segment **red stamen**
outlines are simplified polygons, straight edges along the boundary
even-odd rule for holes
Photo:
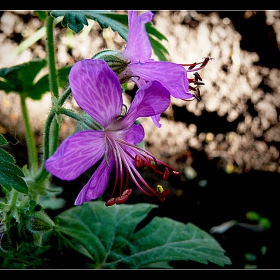
[[[136,168],[141,168],[143,165],[143,159],[138,155],[136,155],[135,158],[135,164]]]
[[[110,198],[110,199],[106,201],[105,205],[107,206],[111,206],[115,204],[116,202],[115,203],[115,198]]]
[[[164,198],[170,195],[171,192],[170,189],[166,189],[161,193],[159,193],[156,195],[160,198]]]
[[[128,195],[128,196],[132,193],[132,189],[128,189],[126,190],[121,194],[124,195]]]
[[[122,195],[120,196],[115,199],[115,203],[118,204],[122,204],[123,203],[128,199],[129,195]]]
[[[163,174],[163,180],[167,180],[169,176],[169,169],[166,167]]]
[[[174,170],[173,169],[172,174],[178,176],[182,174],[182,173],[183,172]]]
[[[170,195],[171,192],[170,189],[165,189],[162,193],[158,193],[157,195],[160,201],[163,202],[164,202],[166,197]]]

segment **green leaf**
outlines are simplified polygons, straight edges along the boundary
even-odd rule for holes
[[[24,193],[28,193],[28,188],[25,181],[21,177],[25,176],[24,175],[21,169],[17,166],[9,162],[5,161],[0,161],[0,185],[4,186],[9,192],[13,188],[19,192]]]
[[[0,211],[1,213],[8,212],[10,210],[11,206],[11,205],[0,202]]]
[[[0,163],[3,162],[15,163],[15,160],[13,156],[11,155],[6,151],[2,149],[0,149]]]
[[[124,204],[111,207],[106,207],[102,201],[87,202],[80,206],[72,208],[64,212],[55,218],[56,228],[61,233],[70,237],[73,239],[72,243],[80,244],[81,248],[76,245],[78,251],[85,255],[90,255],[94,262],[90,267],[99,268],[130,268],[134,269],[145,268],[171,268],[169,261],[190,260],[206,264],[211,262],[221,266],[231,263],[230,259],[224,255],[224,251],[219,244],[212,236],[190,223],[186,225],[168,218],[162,218],[156,217],[146,226],[135,232],[137,226],[156,205],[142,203],[131,205]]]
[[[40,59],[34,59],[29,62],[14,66],[10,68],[4,68],[0,69],[0,90],[4,90],[7,93],[12,92],[16,92],[20,94],[27,94],[31,90],[34,85],[34,79],[38,74],[46,65],[46,60]]]
[[[5,137],[1,134],[0,135],[0,145],[4,145],[8,144],[8,143]]]
[[[160,32],[153,26],[152,22],[149,22],[145,25],[147,33],[149,33],[149,34],[154,36],[155,37],[160,40],[164,40],[168,41],[168,39]]]
[[[133,246],[131,250],[136,251],[144,252],[145,258],[142,254],[141,259],[136,253],[132,260],[135,266],[146,267],[146,259],[163,261],[190,260],[201,263],[206,264],[209,262],[222,266],[226,264],[231,264],[230,259],[224,255],[224,251],[216,240],[209,234],[190,223],[186,225],[168,218],[163,218],[155,217],[147,226],[135,234],[132,241]]]
[[[39,73],[46,65],[46,60],[34,59],[32,61],[8,68],[4,68],[0,69],[0,90],[3,90],[7,93],[12,92],[16,92],[20,94],[24,94],[34,100],[40,100],[43,94],[49,91],[49,78],[48,74],[45,75],[36,82],[35,81],[36,77]],[[59,87],[63,88],[67,86],[69,72],[72,66],[67,66],[61,68],[57,70],[58,81],[59,83]]]
[[[112,30],[119,33],[122,38],[127,41],[128,34],[127,23],[127,15],[116,14],[112,12],[104,11],[92,10],[88,10],[82,11],[56,11],[49,13],[54,17],[58,17],[63,16],[62,25],[68,27],[76,33],[80,33],[85,25],[88,25],[87,18],[95,21],[99,24],[102,29],[105,28],[111,27]]]
[[[161,61],[167,61],[167,59],[165,55],[166,53],[167,55],[169,54],[168,50],[158,41],[164,40],[168,41],[166,37],[160,32],[155,28],[151,22],[148,22],[146,25],[146,30],[149,35],[149,39],[150,41],[155,54]]]
[[[67,12],[64,17],[62,21],[62,26],[66,26],[68,27],[76,33],[78,33],[83,30],[84,25],[88,26],[88,22],[85,16],[78,13]]]
[[[157,206],[151,205],[146,205],[142,208],[138,205],[135,207],[126,209],[122,206],[116,205],[113,207],[106,207],[103,202],[96,201],[96,202],[85,203],[81,206],[72,208],[69,210],[64,212],[58,216],[54,220],[60,231],[78,241],[87,251],[89,255],[93,256],[97,264],[98,265],[104,262],[113,245],[118,247],[122,247],[127,243],[127,239],[131,236],[138,223],[147,215],[150,210]]]
[[[13,156],[8,153],[8,152],[1,148],[0,149],[0,185],[5,188],[9,191],[13,188],[20,192],[24,193],[28,193],[28,188],[26,182],[20,177],[25,177],[23,172],[19,167],[15,165],[15,160]],[[0,145],[4,145],[8,143],[3,135],[0,134]]]
[[[37,81],[37,83],[32,87],[28,93],[28,96],[34,100],[40,100],[43,94],[47,92],[49,92],[49,75],[47,74],[45,75]],[[65,88],[68,82],[68,76],[72,65],[70,66],[63,67],[57,70],[58,81],[60,89],[61,88]]]
[[[168,60],[165,55],[165,54],[169,54],[166,48],[159,42],[154,39],[150,36],[149,35],[149,39],[151,43],[151,45],[154,51],[154,53],[158,58],[158,59],[162,61],[166,61]]]

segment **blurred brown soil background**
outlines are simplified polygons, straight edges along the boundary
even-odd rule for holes
[[[183,171],[181,178],[172,178],[167,182],[161,182],[164,186],[172,188],[171,196],[153,213],[160,216],[166,216],[185,223],[191,222],[213,235],[225,250],[234,264],[229,268],[267,268],[272,269],[279,268],[279,242],[278,235],[279,213],[278,191],[280,179],[280,120],[280,11],[224,11],[220,12],[186,11],[155,11],[153,22],[155,26],[169,41],[162,41],[169,53],[168,57],[169,61],[182,64],[202,61],[204,56],[215,58],[199,73],[205,85],[200,88],[202,100],[189,102],[172,99],[172,103],[161,119],[162,128],[156,130],[150,119],[141,120],[146,132],[146,148],[158,158]],[[9,67],[26,62],[34,58],[45,58],[45,36],[20,54],[15,54],[14,49],[43,25],[32,11],[0,11],[0,68]],[[65,28],[58,24],[55,29],[55,35],[58,67],[70,65],[83,58],[89,58],[103,48],[122,49],[125,43],[121,37],[108,28],[102,32],[97,23],[89,21],[91,28],[73,36],[73,40],[68,39]],[[0,92],[0,132],[10,141],[6,148],[15,158],[20,168],[27,163],[24,128],[17,94]],[[42,128],[51,104],[50,94],[45,94],[41,101],[28,100],[29,112],[39,152],[42,142]],[[65,189],[62,195],[67,200],[66,207],[72,207],[75,197],[83,185],[89,178],[90,174],[86,174],[71,183],[58,181]],[[247,211],[254,211],[271,222],[270,229],[264,229],[246,218]],[[73,131],[75,124],[71,119],[64,118],[60,136],[61,141]],[[142,202],[159,203],[136,192],[128,203]],[[182,262],[177,268],[220,268],[220,267],[200,265],[192,262]],[[129,103],[136,89],[131,83],[130,87],[125,100]],[[66,102],[66,106],[79,110],[76,102],[72,99]],[[156,184],[155,178],[143,172],[143,176]]]

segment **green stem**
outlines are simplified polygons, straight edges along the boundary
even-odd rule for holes
[[[51,93],[57,98],[59,97],[58,77],[57,75],[56,64],[56,60],[54,42],[54,19],[53,17],[49,15],[46,20],[46,32],[47,42],[46,46],[47,58],[49,70],[49,84]]]
[[[58,77],[57,73],[56,64],[55,47],[54,42],[54,19],[53,17],[49,15],[46,20],[46,32],[47,42],[46,46],[47,58],[49,70],[49,84],[51,93],[54,98],[58,99],[59,95]],[[51,131],[50,152],[52,155],[56,149],[58,145],[59,135],[59,125],[56,119],[54,119],[52,124],[51,127],[52,133]]]
[[[35,181],[38,182],[42,182],[50,176],[48,172],[45,168],[45,162],[50,156],[50,143],[49,145],[50,133],[51,125],[56,113],[55,112],[55,107],[53,107],[46,121],[44,135],[44,140],[43,147],[44,147],[43,151],[43,155],[41,167],[38,173],[35,177]],[[70,87],[68,87],[59,99],[57,103],[58,103],[58,106],[62,106],[63,104],[70,95],[71,91]]]
[[[28,154],[28,158],[29,166],[31,166],[36,164],[37,166],[37,153],[34,135],[32,131],[28,114],[26,102],[26,98],[24,95],[20,95],[21,108],[23,117],[26,135],[26,139]]]
[[[14,189],[13,188],[11,192],[11,196],[10,203],[12,209],[16,204],[18,195],[18,191],[17,191]]]
[[[51,133],[50,134],[51,126],[51,125],[56,114],[55,107],[53,107],[48,116],[46,121],[44,133],[44,141],[43,145],[44,149],[43,150],[43,155],[41,167],[38,173],[35,177],[35,181],[38,182],[42,182],[49,177],[50,174],[46,171],[44,164],[47,159],[51,156],[50,150],[50,146],[49,141]],[[58,102],[58,106],[62,106],[63,104],[70,95],[71,91],[70,87],[68,87],[59,99]]]
[[[58,104],[60,106],[62,106],[66,100],[70,95],[71,93],[71,89],[69,85],[68,87],[64,92],[60,98],[59,97]]]
[[[43,152],[43,156],[42,160],[41,167],[38,173],[35,177],[34,179],[35,181],[40,183],[44,181],[50,174],[46,171],[45,166],[45,162],[48,158],[50,155],[50,147],[49,143],[51,126],[53,119],[55,116],[55,108],[53,107],[46,121],[44,133],[44,138],[43,148],[44,146]]]
[[[103,128],[102,126],[92,119],[88,123],[86,120],[83,116],[79,115],[68,109],[62,107],[60,108],[59,109],[59,114],[63,114],[68,116],[78,121],[83,122],[86,128],[90,130],[102,130]]]

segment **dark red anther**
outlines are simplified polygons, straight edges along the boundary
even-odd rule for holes
[[[201,67],[204,67],[209,61],[210,60],[214,59],[210,57],[205,57],[203,63],[202,62]]]
[[[196,98],[194,99],[198,99],[196,100],[200,102],[201,100],[200,89],[198,88],[196,88],[196,93],[193,93],[193,96]]]
[[[122,193],[123,197],[125,195],[129,196],[132,192],[132,189],[127,189]]]
[[[197,64],[196,62],[192,64],[191,64],[188,69],[189,70],[193,69]]]
[[[116,202],[115,203],[115,198],[110,198],[112,199],[107,200],[105,204],[107,206],[111,206],[115,204]]]
[[[135,164],[136,168],[141,168],[143,165],[143,159],[138,155],[136,155],[135,158]]]
[[[202,79],[200,75],[198,75],[200,74],[196,72],[193,74],[195,77],[196,81],[200,80],[201,82],[202,80]]]
[[[122,204],[123,203],[128,199],[129,195],[122,195],[120,196],[115,199],[115,203],[118,204]]]
[[[169,176],[169,169],[166,167],[163,174],[163,180],[167,180]]]
[[[176,175],[181,175],[183,173],[181,171],[177,171],[173,170],[172,173],[172,174],[178,176]]]
[[[164,198],[170,195],[171,192],[170,189],[166,189],[161,193],[159,193],[157,194],[158,198]]]
[[[202,85],[206,85],[204,83],[200,82],[195,82],[194,84],[199,86]]]
[[[146,158],[146,161],[144,162],[144,166],[150,167],[151,165],[151,159],[150,158]]]

